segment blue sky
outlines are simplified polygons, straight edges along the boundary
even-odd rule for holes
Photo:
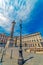
[[[11,24],[14,19],[16,23],[14,31],[14,35],[19,35],[20,33],[20,26],[19,28],[20,20],[21,18],[22,22],[22,34],[24,35],[33,33],[40,32],[43,37],[43,0],[0,0],[0,33],[5,33],[6,35],[10,35],[11,28]]]

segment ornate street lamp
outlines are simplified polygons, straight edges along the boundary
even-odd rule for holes
[[[23,65],[24,61],[23,57],[23,53],[21,52],[23,52],[22,47],[22,20],[20,20],[20,43],[19,54],[18,65]]]

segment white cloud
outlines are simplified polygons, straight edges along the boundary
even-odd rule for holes
[[[2,7],[2,0],[0,0],[0,7]]]
[[[10,27],[11,23],[9,22],[10,20],[2,14],[0,12],[0,26],[2,26],[6,31],[10,31]]]
[[[0,12],[0,19],[4,21],[7,21],[5,20],[9,21],[8,20],[8,18],[7,18],[2,14]]]
[[[14,8],[12,5],[8,8],[11,10],[15,9]]]
[[[0,26],[2,26],[6,31],[10,31],[11,25],[11,21],[15,19],[17,23],[18,20],[19,22],[19,19],[25,20],[28,16],[28,14],[30,18],[30,14],[33,9],[35,4],[37,1],[37,0],[12,0],[13,4],[10,4],[8,3],[12,1],[10,0],[0,0],[0,8],[4,9],[3,10],[3,13],[0,12]],[[15,8],[16,6],[17,10]],[[19,3],[17,2],[19,1]],[[24,3],[25,3],[25,4],[24,5]]]
[[[22,20],[27,18],[27,15],[30,15],[30,13],[34,7],[34,6],[37,1],[38,0],[27,0],[26,3],[25,7],[22,3],[22,5],[18,11],[17,12],[18,15]]]
[[[9,17],[9,15],[12,15],[10,17],[15,18],[15,16],[17,20],[19,16],[19,20],[20,18],[25,20],[26,19],[29,14],[30,16],[30,13],[34,7],[34,6],[37,1],[38,0],[19,0],[19,2],[18,4],[18,0],[11,0],[13,1],[9,0],[1,0],[0,1],[3,5],[2,6],[4,10],[3,12],[4,14],[5,15]],[[8,3],[13,2],[13,5]],[[13,8],[17,7],[16,8],[16,9]],[[7,15],[5,13],[6,11]],[[25,3],[24,5],[22,4]],[[3,1],[3,3],[1,2]],[[6,3],[7,3],[7,4],[6,5]],[[19,10],[16,10],[17,9]],[[13,15],[13,13],[14,13],[14,14]],[[16,15],[16,13],[17,13],[17,14]]]

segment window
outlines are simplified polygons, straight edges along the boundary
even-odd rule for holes
[[[36,40],[33,41],[36,42]]]
[[[33,43],[33,40],[32,41]]]
[[[38,42],[39,42],[38,38],[37,41]]]
[[[34,44],[31,45],[34,47]]]
[[[40,47],[40,44],[37,45]]]
[[[27,43],[25,43],[25,48],[27,45]]]
[[[40,41],[42,40],[41,38]]]
[[[37,46],[37,44],[34,45]]]

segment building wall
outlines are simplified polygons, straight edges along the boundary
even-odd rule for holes
[[[7,37],[5,34],[0,34],[0,44],[5,43],[6,44],[8,38]]]
[[[22,36],[22,46],[33,47],[42,47],[41,42],[42,38],[40,33],[38,33],[40,32],[28,35]],[[10,35],[9,37],[4,34],[0,34],[0,43],[7,43],[7,40],[10,39]],[[15,45],[19,46],[20,44],[20,38],[21,37],[18,36],[14,37],[14,47]]]
[[[40,33],[36,33],[34,34],[26,35],[22,37],[22,45],[25,46],[25,45],[29,47],[41,47],[42,46],[40,42],[41,42],[42,38]],[[17,40],[17,45],[21,44],[20,43],[20,37],[18,37]]]

